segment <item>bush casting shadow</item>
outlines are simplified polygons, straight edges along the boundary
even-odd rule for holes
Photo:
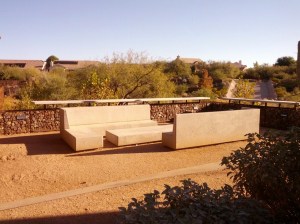
[[[153,193],[146,194],[143,200],[139,201],[133,198],[126,209],[125,207],[119,208],[120,212],[119,223],[125,224],[142,223],[299,223],[300,217],[300,179],[299,175],[300,165],[300,128],[294,128],[288,132],[282,133],[275,133],[266,132],[261,135],[256,133],[248,134],[248,143],[245,148],[241,148],[235,151],[229,156],[223,158],[221,165],[225,165],[229,171],[228,176],[233,179],[233,187],[226,185],[219,189],[215,190],[208,187],[206,183],[200,185],[190,180],[182,180],[183,185],[172,187],[165,185],[165,190],[161,193],[155,190]]]

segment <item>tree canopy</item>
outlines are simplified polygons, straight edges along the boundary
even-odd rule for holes
[[[185,63],[178,57],[174,60],[170,62],[162,61],[153,61],[144,52],[140,53],[129,51],[125,54],[119,53],[114,53],[110,58],[108,57],[101,63],[72,71],[67,71],[61,68],[49,69],[52,62],[59,59],[54,55],[49,56],[46,61],[47,72],[32,68],[27,69],[0,65],[0,79],[14,79],[27,83],[15,97],[18,100],[30,101],[31,100],[56,100],[89,99],[96,98],[100,99],[109,98],[135,98],[158,97],[195,96],[209,96],[213,98],[224,95],[227,90],[227,84],[228,80],[239,78],[242,79],[272,79],[279,98],[284,99],[299,100],[300,96],[299,87],[296,74],[296,65],[292,57],[284,57],[277,59],[277,66],[262,65],[256,64],[255,68],[250,68],[242,72],[239,68],[228,62],[219,62],[213,61],[196,63],[192,65]],[[236,94],[241,95],[251,89],[247,84],[241,84],[240,91]],[[29,105],[25,103],[22,105]]]
[[[294,58],[290,56],[286,56],[278,58],[275,64],[275,66],[290,66],[296,64],[296,62]]]
[[[179,56],[177,58],[166,65],[165,72],[170,74],[172,81],[173,81],[177,84],[185,84],[189,82],[192,78],[192,71],[190,66],[182,61]]]
[[[208,73],[211,75],[214,80],[223,80],[236,78],[240,76],[241,72],[239,68],[228,62],[220,62],[210,61],[208,65]]]
[[[54,55],[49,56],[46,60],[46,70],[49,70],[51,66],[51,62],[53,62],[59,60],[59,58]]]

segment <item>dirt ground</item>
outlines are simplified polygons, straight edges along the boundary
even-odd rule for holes
[[[151,175],[167,171],[210,163],[221,162],[222,157],[230,154],[230,152],[246,145],[247,141],[243,141],[174,151],[163,146],[159,143],[144,144],[135,146],[117,147],[106,141],[103,149],[80,152],[75,152],[63,142],[57,132],[46,133],[8,136],[0,136],[0,204],[8,202],[86,187],[121,180],[127,180]],[[220,170],[153,180],[115,188],[108,189],[97,192],[79,195],[8,210],[0,211],[0,223],[114,223],[119,207],[126,207],[133,197],[143,199],[143,194],[151,192],[155,189],[162,191],[164,184],[173,185],[179,185],[181,180],[189,178],[199,183],[207,182],[211,188],[217,188],[227,183],[231,183],[224,170],[220,166]]]

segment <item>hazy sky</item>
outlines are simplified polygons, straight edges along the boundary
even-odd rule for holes
[[[245,65],[252,66],[254,62],[274,64],[278,57],[291,56],[296,59],[297,53],[297,44],[300,39],[300,0],[50,0],[0,0],[0,59],[44,59],[53,54],[61,59],[100,60],[107,56],[111,56],[113,52],[124,53],[131,49],[137,52],[146,51],[150,57],[157,59],[174,60],[178,54],[182,57],[196,57],[203,60],[232,61],[242,60]]]

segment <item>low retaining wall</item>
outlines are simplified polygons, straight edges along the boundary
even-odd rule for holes
[[[46,110],[35,110],[13,111],[8,111],[0,112],[0,134],[5,135],[25,133],[43,132],[48,131],[54,131],[59,130],[59,109],[48,109]]]
[[[207,111],[217,111],[221,110],[240,109],[244,107],[255,108],[259,108],[260,110],[260,125],[261,127],[265,127],[284,130],[288,129],[290,127],[295,126],[300,127],[300,109],[299,107],[295,108],[277,107],[264,106],[237,104],[219,103],[215,103],[215,102],[210,104],[206,107],[202,109],[202,112]]]
[[[237,104],[199,102],[201,103],[180,103],[158,104],[151,104],[151,119],[156,120],[159,122],[165,122],[172,121],[176,114],[183,113],[214,111],[236,109],[240,109],[243,107],[259,108],[261,110],[260,115],[260,126],[278,129],[286,129],[291,126],[296,126],[300,127],[300,108],[289,108],[271,107]],[[59,109],[45,109],[43,110],[33,110],[11,111],[4,111],[0,112],[0,135],[6,135],[26,133],[44,132],[51,131],[59,131]]]
[[[176,114],[187,113],[194,113],[200,111],[207,106],[207,102],[202,102],[198,103],[182,103],[162,104],[150,104],[151,108],[151,118],[152,120],[156,120],[159,122],[164,122],[173,121],[174,118]]]
[[[59,109],[44,109],[42,110],[33,110],[11,111],[6,111],[0,112],[0,134],[3,135],[40,132],[55,131],[59,131]],[[183,103],[161,104],[151,104],[151,119],[161,122],[171,121],[177,113],[197,112],[203,108],[208,104],[200,101],[200,103]]]

